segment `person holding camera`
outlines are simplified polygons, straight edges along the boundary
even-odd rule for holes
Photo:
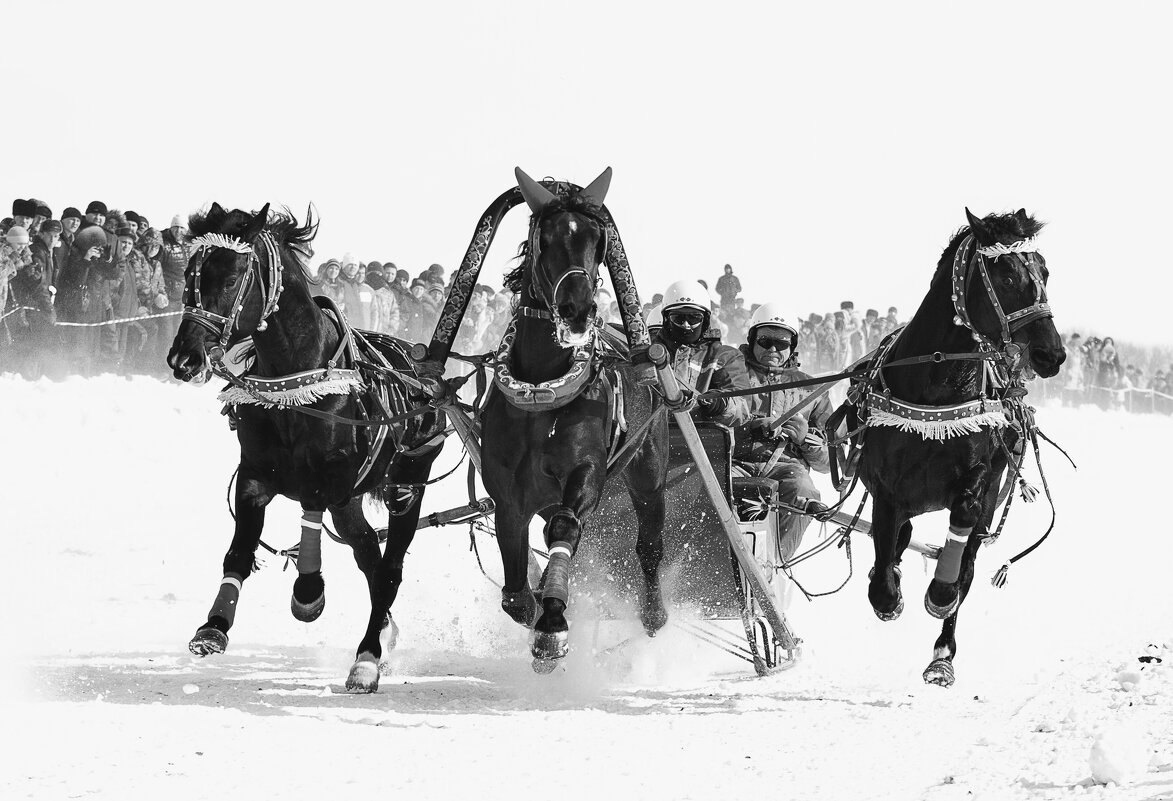
[[[64,338],[68,351],[75,361],[75,372],[85,376],[93,375],[100,368],[101,327],[96,325],[112,318],[112,284],[118,280],[118,270],[111,258],[107,233],[98,225],[91,225],[78,231],[66,262],[58,277],[56,307],[59,320],[84,324],[67,328]]]

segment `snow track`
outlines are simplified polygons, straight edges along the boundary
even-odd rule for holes
[[[377,695],[347,696],[342,687],[367,615],[365,587],[347,548],[331,543],[322,552],[329,602],[321,620],[301,625],[287,611],[293,575],[274,558],[246,582],[227,654],[200,660],[185,648],[215,594],[232,526],[223,499],[237,448],[214,399],[215,389],[107,377],[59,383],[0,380],[7,413],[5,449],[6,542],[4,704],[7,740],[0,771],[3,798],[261,798],[308,799],[393,791],[421,798],[599,797],[870,799],[1173,799],[1173,549],[1162,505],[1169,493],[1157,477],[1173,440],[1173,420],[1050,407],[1039,412],[1039,423],[1081,466],[1077,473],[1053,450],[1043,454],[1060,513],[1055,531],[1037,552],[1014,567],[1003,591],[988,586],[993,570],[1045,530],[1050,510],[1017,503],[1001,542],[979,554],[978,578],[958,620],[957,685],[946,691],[920,681],[939,627],[919,606],[928,579],[915,556],[905,558],[906,613],[896,623],[879,623],[867,605],[864,580],[872,551],[864,537],[855,542],[855,578],[839,595],[809,603],[797,599],[789,613],[807,651],[799,668],[768,679],[671,629],[600,667],[589,657],[589,622],[572,625],[570,659],[550,677],[532,675],[525,634],[497,609],[498,591],[478,573],[463,527],[421,531],[409,555],[396,613],[401,636]],[[280,548],[295,542],[300,510],[285,500],[271,505],[264,539]],[[837,585],[848,568],[839,550],[799,574],[813,590]],[[455,477],[425,499],[426,512],[462,502],[463,482]],[[933,515],[915,523],[918,538],[939,542],[945,518]],[[494,543],[480,541],[488,571],[499,574]],[[451,465],[460,451],[452,441],[440,464]],[[620,624],[607,625],[603,637],[623,637]]]

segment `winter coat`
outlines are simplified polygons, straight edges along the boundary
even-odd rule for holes
[[[75,322],[100,322],[108,318],[111,302],[112,285],[117,281],[118,269],[108,258],[103,257],[93,260],[86,260],[84,252],[79,252],[75,246],[71,251],[65,267],[58,277],[57,309],[60,319]],[[89,295],[88,307],[83,309],[83,297]]]
[[[748,379],[743,355],[735,348],[723,344],[716,338],[704,338],[695,345],[678,345],[661,332],[654,338],[668,349],[673,372],[684,388],[699,393],[709,390],[748,389]],[[735,427],[747,423],[751,417],[748,402],[744,396],[727,397],[725,408],[719,413],[707,418],[722,424]]]
[[[8,308],[10,289],[10,283],[19,271],[26,269],[32,262],[32,256],[28,247],[15,248],[4,240],[0,240],[0,314]]]
[[[352,279],[340,278],[342,294],[342,307],[351,325],[357,328],[365,330],[377,330],[378,312],[374,290],[368,284]]]
[[[817,402],[794,415],[803,417],[809,425],[808,433],[801,445],[794,444],[785,434],[778,431],[768,435],[761,426],[741,426],[736,430],[734,456],[738,462],[759,464],[768,462],[778,447],[784,448],[780,459],[803,464],[805,468],[824,473],[829,472],[829,453],[822,429],[833,410],[825,394]],[[748,396],[752,419],[772,419],[800,402],[819,387],[806,387],[793,389],[775,390],[767,394],[757,394]],[[745,358],[749,386],[754,387],[800,381],[811,378],[810,374],[795,368],[786,368],[774,372],[752,360],[748,344],[739,348]]]
[[[115,256],[115,264],[117,275],[112,288],[112,306],[114,317],[119,318],[126,318],[138,316],[139,303],[137,288],[137,276],[139,272],[146,272],[150,269],[143,254],[136,249],[132,249],[126,257]]]
[[[718,280],[715,288],[723,306],[730,304],[735,297],[741,292],[742,288],[739,280],[733,273],[728,274],[723,274]]]
[[[166,289],[166,294],[173,305],[181,304],[185,280],[185,274],[192,252],[192,248],[189,242],[176,240],[170,229],[161,232],[162,246],[158,256],[163,269],[163,278]]]

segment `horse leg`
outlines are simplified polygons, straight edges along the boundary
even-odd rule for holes
[[[623,472],[633,508],[637,516],[639,529],[636,551],[645,582],[643,599],[640,609],[640,618],[648,636],[653,637],[667,623],[668,615],[663,603],[659,572],[664,550],[662,531],[665,517],[665,491],[666,470],[656,468],[656,454],[650,441],[643,445],[634,460]],[[667,461],[660,459],[662,467]]]
[[[236,518],[234,536],[223,562],[223,578],[205,624],[199,628],[189,643],[189,650],[198,657],[224,652],[228,643],[228,632],[233,624],[243,581],[251,574],[264,523],[265,509],[272,497],[268,489],[252,472],[242,467],[239,472],[235,493]]]
[[[974,528],[982,518],[989,484],[988,471],[984,464],[976,464],[962,477],[960,488],[950,508],[950,523],[945,545],[938,556],[934,577],[927,588],[925,596],[925,608],[933,616],[943,620],[955,612],[961,601],[959,577],[964,554],[973,535]]]
[[[324,609],[325,601],[324,582],[321,571],[321,540],[324,509],[311,507],[303,504],[301,523],[301,537],[298,549],[298,557],[296,561],[298,576],[294,583],[291,599],[291,612],[296,619],[303,622],[311,622],[317,619]]]
[[[568,653],[568,625],[564,615],[569,597],[569,572],[571,560],[578,546],[584,520],[597,506],[605,478],[605,468],[588,461],[571,471],[566,479],[563,505],[554,509],[545,528],[545,538],[550,555],[541,586],[542,613],[534,625],[534,637],[531,647],[535,670],[544,673],[553,669],[555,661]]]
[[[529,582],[528,567],[530,549],[528,532],[529,522],[533,515],[522,510],[521,500],[507,495],[501,495],[501,500],[497,502],[495,516],[496,538],[501,556],[504,576],[501,597],[501,607],[515,622],[532,629],[538,613],[536,598]]]
[[[954,683],[955,675],[952,663],[957,651],[955,635],[959,606],[968,593],[974,577],[976,556],[981,540],[981,536],[972,536],[965,546],[959,572],[959,597],[958,608],[943,621],[942,630],[934,645],[933,659],[923,673],[923,678],[926,683],[947,687]]]
[[[903,549],[901,542],[906,546],[911,533],[911,523],[907,520],[898,520],[896,507],[887,499],[874,493],[872,509],[873,516],[871,530],[875,555],[874,565],[869,574],[868,598],[877,617],[884,621],[892,621],[899,617],[904,607],[900,584],[901,573],[898,564]]]
[[[356,561],[367,576],[371,600],[371,610],[365,634],[358,646],[355,660],[346,683],[347,690],[355,692],[374,692],[378,689],[380,664],[385,650],[389,651],[395,647],[398,631],[390,612],[402,582],[404,557],[414,537],[422,506],[424,487],[420,486],[409,499],[405,497],[393,510],[389,507],[387,543],[380,559],[377,537],[367,524],[372,542],[370,552],[355,550]],[[424,456],[397,459],[387,476],[392,483],[421,485],[428,479],[434,459],[441,452],[439,447]],[[359,501],[358,508],[362,523],[366,524]]]

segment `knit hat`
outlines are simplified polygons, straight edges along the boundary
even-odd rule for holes
[[[174,227],[178,226],[185,229],[187,228],[187,221],[182,214],[177,214],[172,218],[171,223],[169,227]]]
[[[869,308],[864,315],[867,317],[878,317],[878,310]]]
[[[83,216],[81,212],[76,207],[67,207],[62,214],[60,219],[63,220],[70,218],[76,218],[80,220]]]
[[[434,275],[442,276],[445,272],[443,267],[437,263],[433,263],[428,267],[427,272]]]
[[[30,200],[20,199],[15,199],[12,205],[12,216],[17,216],[32,217],[36,216],[36,203]]]
[[[63,227],[60,221],[52,219],[47,219],[41,225],[40,230],[44,233],[60,233],[63,231]]]
[[[29,233],[24,227],[15,225],[10,228],[5,236],[6,241],[11,245],[28,245],[30,241]]]
[[[366,284],[370,286],[377,291],[385,288],[387,284],[382,275],[373,271],[368,274],[366,278]]]
[[[896,314],[898,309],[894,306],[888,308],[888,314]]]
[[[104,215],[108,214],[107,206],[101,201],[94,200],[89,203],[86,208],[86,215],[94,213]]]
[[[376,261],[371,261],[366,264],[368,272],[382,271],[383,266],[380,262]]]
[[[397,270],[395,278],[396,281],[409,279],[410,277],[409,273],[405,270],[399,269],[401,270]]]
[[[412,281],[410,288],[414,288],[417,286],[427,289],[428,282],[421,278],[417,278]]]

